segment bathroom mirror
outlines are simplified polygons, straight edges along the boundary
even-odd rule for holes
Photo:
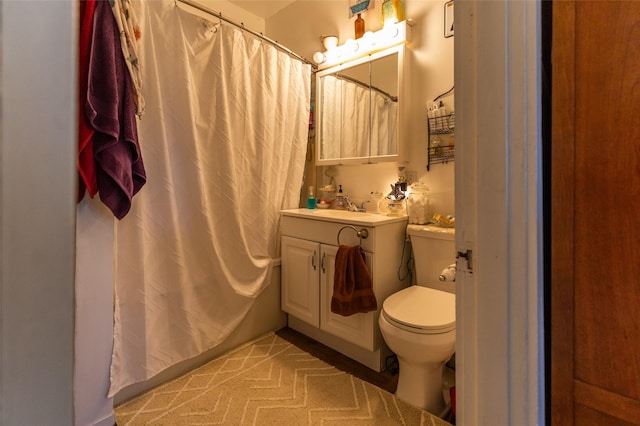
[[[400,154],[401,123],[403,106],[406,100],[402,94],[402,86],[404,63],[404,45],[399,45],[353,61],[318,72],[316,105],[318,125],[317,142],[317,165],[344,164],[357,164],[382,161],[397,161]]]

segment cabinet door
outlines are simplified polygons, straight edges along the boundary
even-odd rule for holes
[[[320,327],[319,320],[319,251],[320,247],[318,243],[300,239],[283,236],[281,245],[282,255],[281,271],[282,275],[281,306],[282,310],[316,327]]]
[[[331,300],[333,293],[333,289],[335,269],[335,259],[338,248],[337,246],[321,245],[321,273],[320,278],[321,282],[320,301],[320,328],[325,331],[356,345],[360,346],[369,350],[375,350],[374,345],[374,331],[375,312],[361,313],[354,314],[350,316],[342,316],[331,312]],[[366,253],[366,262],[371,274],[373,273],[371,266],[372,264],[370,253]]]

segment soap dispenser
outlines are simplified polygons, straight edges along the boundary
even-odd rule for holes
[[[333,201],[333,207],[334,209],[343,210],[347,209],[347,204],[346,197],[343,192],[342,185],[339,185],[339,188],[338,193]]]

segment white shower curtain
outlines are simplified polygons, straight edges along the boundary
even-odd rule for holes
[[[376,90],[372,90],[372,105],[371,152],[371,156],[379,156],[392,155],[398,153],[398,144],[397,140],[398,130],[397,126],[398,122],[398,102],[390,99],[388,95],[381,93]]]
[[[342,115],[342,80],[331,75],[322,76],[322,99],[321,110],[320,147],[321,153],[320,158],[325,159],[332,159],[341,158],[342,132],[342,124],[343,120]]]
[[[342,158],[367,158],[370,154],[370,142],[371,128],[370,115],[371,92],[368,87],[346,80],[342,82],[343,138],[343,142],[341,148],[341,154]]]
[[[223,341],[239,324],[260,292],[269,284],[272,261],[278,254],[279,209],[297,207],[304,166],[309,116],[310,66],[292,58],[265,42],[230,25],[209,22],[184,11],[171,0],[139,2],[135,4],[142,27],[141,53],[144,69],[145,114],[139,124],[139,137],[148,178],[147,184],[137,196],[128,215],[116,225],[116,274],[114,344],[109,395],[113,395],[127,385],[146,380],[170,366],[208,350]]]
[[[385,94],[374,88],[330,75],[322,76],[323,97],[322,102],[323,112],[321,125],[322,151],[322,158],[365,158],[371,156],[381,156],[397,154],[397,137],[398,103]]]

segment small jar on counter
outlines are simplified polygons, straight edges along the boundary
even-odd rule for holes
[[[427,224],[431,217],[431,209],[429,193],[429,188],[423,182],[416,182],[410,186],[410,190],[411,190],[407,199],[407,211],[408,219],[410,224]]]

